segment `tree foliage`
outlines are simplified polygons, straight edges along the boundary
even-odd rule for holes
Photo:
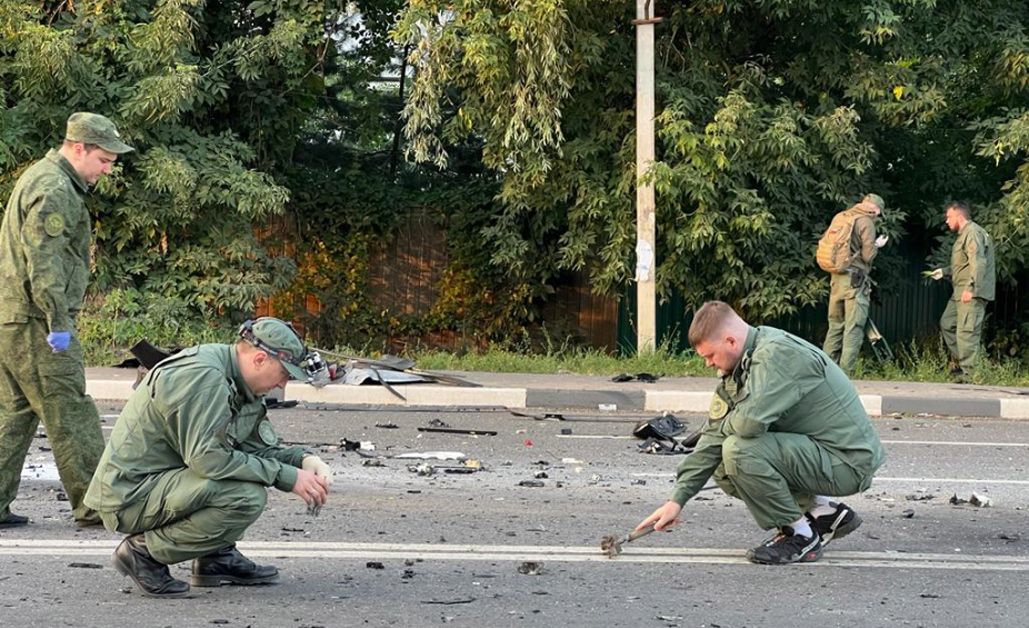
[[[1026,270],[1029,149],[1029,6],[1018,0],[844,0],[836,3],[808,0],[660,2],[663,20],[657,27],[657,161],[648,174],[658,190],[658,289],[663,296],[681,290],[690,306],[710,298],[728,299],[757,321],[783,315],[821,300],[827,282],[813,262],[814,244],[834,213],[874,190],[887,200],[885,228],[894,238],[877,264],[885,290],[902,256],[938,257],[950,242],[941,233],[943,203],[954,198],[972,202],[976,217],[997,239],[1000,279],[1010,281]],[[406,113],[414,158],[446,164],[443,143],[473,136],[482,142],[486,165],[504,178],[496,221],[481,230],[493,250],[492,264],[546,285],[561,268],[589,268],[595,288],[615,293],[630,281],[635,234],[634,189],[634,33],[632,4],[583,1],[412,0],[396,32],[399,40],[411,44],[418,75]]]

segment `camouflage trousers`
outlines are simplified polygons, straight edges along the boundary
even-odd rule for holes
[[[951,357],[959,364],[963,372],[969,375],[974,373],[980,352],[981,338],[985,318],[986,300],[973,297],[969,303],[963,303],[958,300],[949,300],[940,321],[941,333]]]
[[[850,275],[833,275],[831,280],[828,313],[828,331],[822,348],[841,368],[849,376],[853,369],[859,355],[865,336],[865,328],[870,306],[870,287],[867,279],[862,287],[856,288],[850,287]]]
[[[755,438],[727,437],[722,445],[722,462],[716,469],[712,476],[718,486],[727,494],[742,500],[758,525],[765,529],[780,528],[798,520],[810,509],[816,495],[840,497],[859,493],[870,487],[877,467],[870,459],[867,465],[849,464],[806,435],[783,432],[767,432]]]
[[[267,488],[257,483],[232,480],[216,480],[200,477],[186,467],[161,473],[147,496],[120,511],[99,513],[107,529],[127,534],[145,533],[146,544],[152,556],[161,563],[172,564],[212,553],[238,541],[264,510],[267,499]]]
[[[91,398],[85,394],[85,378],[81,347],[75,336],[66,352],[53,353],[46,341],[48,330],[44,320],[30,318],[26,323],[0,323],[0,518],[6,517],[17,494],[25,458],[41,421],[51,445],[60,478],[77,522],[86,525],[99,523],[98,515],[82,503],[83,499],[104,447],[98,412]]]

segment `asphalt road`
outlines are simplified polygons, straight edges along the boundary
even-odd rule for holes
[[[765,539],[741,503],[715,490],[705,491],[684,509],[685,523],[674,532],[652,535],[629,545],[612,561],[598,551],[602,535],[625,533],[669,495],[678,456],[641,455],[629,434],[637,416],[594,415],[595,420],[535,421],[500,412],[384,412],[308,408],[272,411],[273,419],[283,440],[311,443],[336,471],[331,500],[318,517],[309,516],[296,496],[271,490],[267,511],[239,545],[246,555],[281,568],[281,583],[266,587],[199,589],[182,601],[144,599],[107,561],[120,537],[102,530],[73,528],[43,437],[34,441],[15,511],[33,517],[33,526],[0,533],[0,625],[5,626],[492,626],[1025,626],[1029,604],[1024,593],[1029,580],[1029,536],[1025,523],[1029,499],[1029,422],[913,417],[875,420],[889,456],[870,492],[846,500],[866,521],[857,532],[831,545],[819,563],[778,567],[750,565],[743,551]],[[448,474],[440,461],[432,476],[412,471],[420,463],[391,456],[425,451],[457,451],[483,465],[472,474]],[[361,456],[338,448],[340,438],[372,442],[383,466],[369,466]],[[495,437],[417,432],[435,418],[455,428],[496,430]],[[950,504],[951,495],[966,500],[975,492],[991,499],[990,508]],[[101,407],[109,429],[118,407]],[[172,567],[173,575],[188,578],[188,563]],[[544,486],[520,486],[522,481],[541,481]],[[684,417],[695,427],[701,417]]]

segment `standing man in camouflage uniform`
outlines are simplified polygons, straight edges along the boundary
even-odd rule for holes
[[[118,156],[134,150],[122,141],[113,123],[101,115],[80,112],[70,115],[63,144],[30,167],[17,181],[0,225],[0,528],[28,524],[28,518],[11,513],[10,506],[16,497],[24,459],[41,420],[50,440],[56,464],[77,525],[97,525],[100,519],[81,502],[103,448],[99,416],[91,398],[86,395],[82,351],[74,329],[74,318],[81,308],[89,278],[89,251],[92,223],[82,198],[101,176],[108,174]]]
[[[950,277],[953,287],[952,295],[940,320],[941,333],[952,359],[951,373],[960,381],[973,375],[979,356],[986,303],[995,299],[995,260],[994,245],[990,236],[983,228],[972,220],[969,205],[956,201],[947,207],[945,217],[947,227],[958,234],[953,245],[950,267],[934,269],[929,276],[938,281],[945,276]]]
[[[641,522],[637,530],[653,523],[658,531],[676,523],[682,508],[712,476],[724,493],[742,500],[760,527],[776,531],[768,540],[747,552],[749,561],[765,564],[817,561],[826,544],[855,530],[861,523],[860,517],[843,503],[831,502],[827,496],[851,495],[867,490],[884,458],[883,448],[851,381],[825,353],[800,338],[771,327],[751,327],[725,303],[712,300],[697,310],[689,331],[689,342],[709,366],[716,368],[722,379],[713,398],[709,419],[694,450],[679,465],[672,498]]]
[[[844,211],[849,212],[854,223],[850,238],[851,266],[839,274],[831,273],[828,313],[829,326],[822,349],[837,362],[846,374],[850,375],[858,357],[865,335],[864,329],[867,321],[870,304],[871,281],[870,274],[872,263],[879,249],[885,245],[888,239],[885,234],[877,237],[874,219],[880,216],[884,208],[884,200],[878,194],[868,194],[859,203]]]
[[[158,363],[133,393],[117,421],[86,496],[86,503],[99,512],[107,529],[128,534],[115,551],[113,562],[118,572],[130,576],[144,594],[153,597],[179,597],[189,593],[189,584],[172,578],[167,565],[193,559],[191,581],[194,586],[219,586],[224,583],[263,584],[278,581],[278,569],[254,564],[236,549],[235,543],[264,510],[268,486],[295,493],[310,505],[320,507],[326,500],[332,475],[329,465],[301,447],[283,447],[267,417],[262,395],[292,379],[307,379],[308,351],[292,327],[275,318],[263,318],[243,324],[236,344],[208,344],[187,349]]]

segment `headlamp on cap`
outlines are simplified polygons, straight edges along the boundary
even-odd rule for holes
[[[302,371],[306,377],[304,381],[316,387],[322,387],[330,382],[328,366],[317,351],[310,350],[300,342],[300,337],[290,323],[282,322],[296,337],[302,349],[302,355],[296,355],[294,351],[287,349],[274,347],[257,336],[254,331],[254,324],[258,321],[247,320],[239,328],[239,336],[249,344],[267,353],[285,364],[291,365]],[[295,374],[292,369],[287,369],[291,374]]]

